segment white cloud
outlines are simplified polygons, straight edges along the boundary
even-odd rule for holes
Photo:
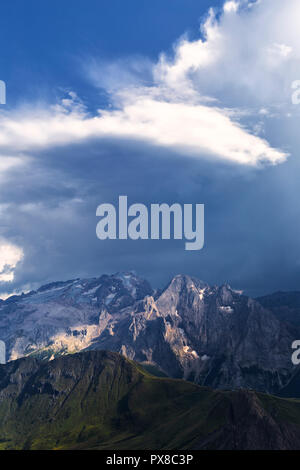
[[[23,258],[24,256],[23,250],[19,247],[5,240],[0,240],[0,282],[12,282],[14,279],[14,272],[17,265]]]
[[[22,157],[11,157],[3,155],[1,155],[0,164],[0,175],[11,169],[17,167],[15,166],[23,165],[24,163],[24,159],[23,161]]]
[[[224,12],[228,13],[235,12],[237,11],[239,7],[239,3],[231,0],[232,1],[226,1],[223,7]]]
[[[195,96],[212,96],[227,106],[250,106],[272,104],[287,101],[291,80],[295,78],[294,74],[299,71],[300,45],[298,33],[298,20],[300,13],[300,3],[296,0],[290,0],[286,3],[279,0],[263,0],[259,3],[240,2],[239,7],[237,2],[225,2],[223,9],[224,13],[219,18],[211,8],[207,21],[202,26],[203,39],[191,41],[184,37],[175,47],[174,57],[168,58],[162,56],[155,76],[170,87],[179,90],[187,89]],[[245,8],[252,4],[252,8]]]
[[[20,118],[16,115],[12,118],[0,120],[0,145],[15,151],[31,151],[38,148],[45,148],[56,145],[66,145],[95,137],[126,138],[148,142],[152,144],[169,148],[184,154],[199,158],[204,155],[222,159],[241,164],[256,165],[261,161],[267,161],[274,164],[283,161],[286,157],[285,153],[270,147],[268,143],[260,138],[251,134],[238,123],[232,120],[226,111],[219,108],[191,102],[173,101],[168,101],[154,95],[143,90],[129,90],[122,98],[122,108],[118,110],[102,111],[100,115],[93,117],[86,116],[84,112],[72,111],[66,114],[58,107],[48,112],[43,111],[39,114],[32,116],[28,115]],[[10,157],[3,165],[19,161]],[[146,92],[143,96],[140,91]]]
[[[185,37],[176,44],[172,58],[162,54],[155,65],[146,60],[136,59],[103,65],[92,62],[89,66],[89,75],[97,86],[105,87],[111,98],[112,108],[99,111],[95,116],[89,116],[75,94],[48,110],[38,109],[0,115],[0,150],[10,155],[58,145],[67,145],[97,137],[126,138],[168,148],[196,158],[216,158],[231,162],[253,166],[265,161],[276,165],[288,157],[288,151],[272,147],[272,133],[262,135],[264,127],[261,120],[273,118],[272,106],[287,102],[286,90],[290,90],[290,81],[300,54],[300,44],[298,38],[299,1],[265,0],[258,2],[241,1],[225,1],[219,17],[212,8],[202,28],[202,38],[192,41]],[[261,114],[260,109],[268,109],[268,114]]]

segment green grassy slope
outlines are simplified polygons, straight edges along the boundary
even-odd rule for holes
[[[300,401],[282,399],[247,391],[233,392],[214,391],[184,381],[153,376],[139,365],[129,361],[117,354],[103,351],[92,351],[58,358],[50,362],[41,362],[32,358],[25,358],[0,367],[0,449],[210,449],[233,448],[300,448]]]

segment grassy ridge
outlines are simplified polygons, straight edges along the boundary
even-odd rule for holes
[[[286,448],[300,446],[300,401],[280,399],[251,392],[222,392],[200,387],[186,381],[155,377],[136,363],[129,361],[117,354],[103,351],[93,351],[58,358],[50,362],[40,362],[29,357],[0,367],[0,449],[185,449],[200,448],[275,448],[280,446]]]

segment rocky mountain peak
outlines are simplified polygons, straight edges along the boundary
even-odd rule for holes
[[[131,359],[152,364],[166,374],[191,380],[201,384],[222,388],[232,388],[249,387],[264,391],[273,392],[284,386],[291,378],[294,372],[291,356],[291,343],[300,336],[300,327],[288,325],[256,300],[252,299],[233,289],[227,284],[211,287],[206,283],[193,277],[181,274],[174,277],[165,289],[154,292],[149,283],[130,271],[86,279],[77,279],[49,284],[30,294],[9,299],[0,304],[0,339],[6,342],[9,360],[31,355],[38,355],[48,359],[64,354],[90,349],[104,349],[119,352]],[[283,299],[282,312],[286,311],[288,299]]]
[[[184,290],[195,290],[204,289],[209,287],[207,283],[196,278],[185,274],[180,274],[175,276],[174,276],[170,283],[169,284],[166,289],[170,289],[174,291],[181,292]]]

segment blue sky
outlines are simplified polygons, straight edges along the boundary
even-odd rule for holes
[[[13,105],[20,101],[28,99],[53,99],[61,88],[71,88],[91,99],[91,90],[87,90],[87,84],[79,65],[86,56],[95,56],[103,59],[112,60],[133,55],[143,55],[155,60],[161,51],[170,49],[173,43],[185,32],[189,32],[192,36],[197,34],[199,29],[199,20],[212,4],[206,1],[188,0],[128,0],[75,0],[71,3],[66,0],[54,0],[50,2],[41,2],[37,0],[15,0],[11,2],[2,2],[0,21],[0,36],[1,52],[0,61],[1,79],[6,81],[9,89],[9,98],[8,105]],[[219,6],[222,2],[217,0],[212,5]]]
[[[252,295],[278,290],[299,289],[300,266],[299,161],[299,139],[300,107],[291,102],[291,84],[299,78],[300,43],[298,36],[299,1],[292,0],[287,4],[279,0],[233,0],[218,2],[186,0],[120,1],[88,1],[68,2],[13,1],[1,6],[0,25],[0,78],[7,84],[7,104],[0,107],[0,292],[2,296],[31,289],[50,281],[128,270],[134,270],[157,286],[167,283],[172,276],[181,273],[191,274],[213,284],[228,282]],[[116,203],[120,194],[128,195],[129,203],[204,203],[206,208],[205,223],[205,248],[198,252],[186,252],[182,241],[99,241],[95,235],[97,205],[107,202]]]

